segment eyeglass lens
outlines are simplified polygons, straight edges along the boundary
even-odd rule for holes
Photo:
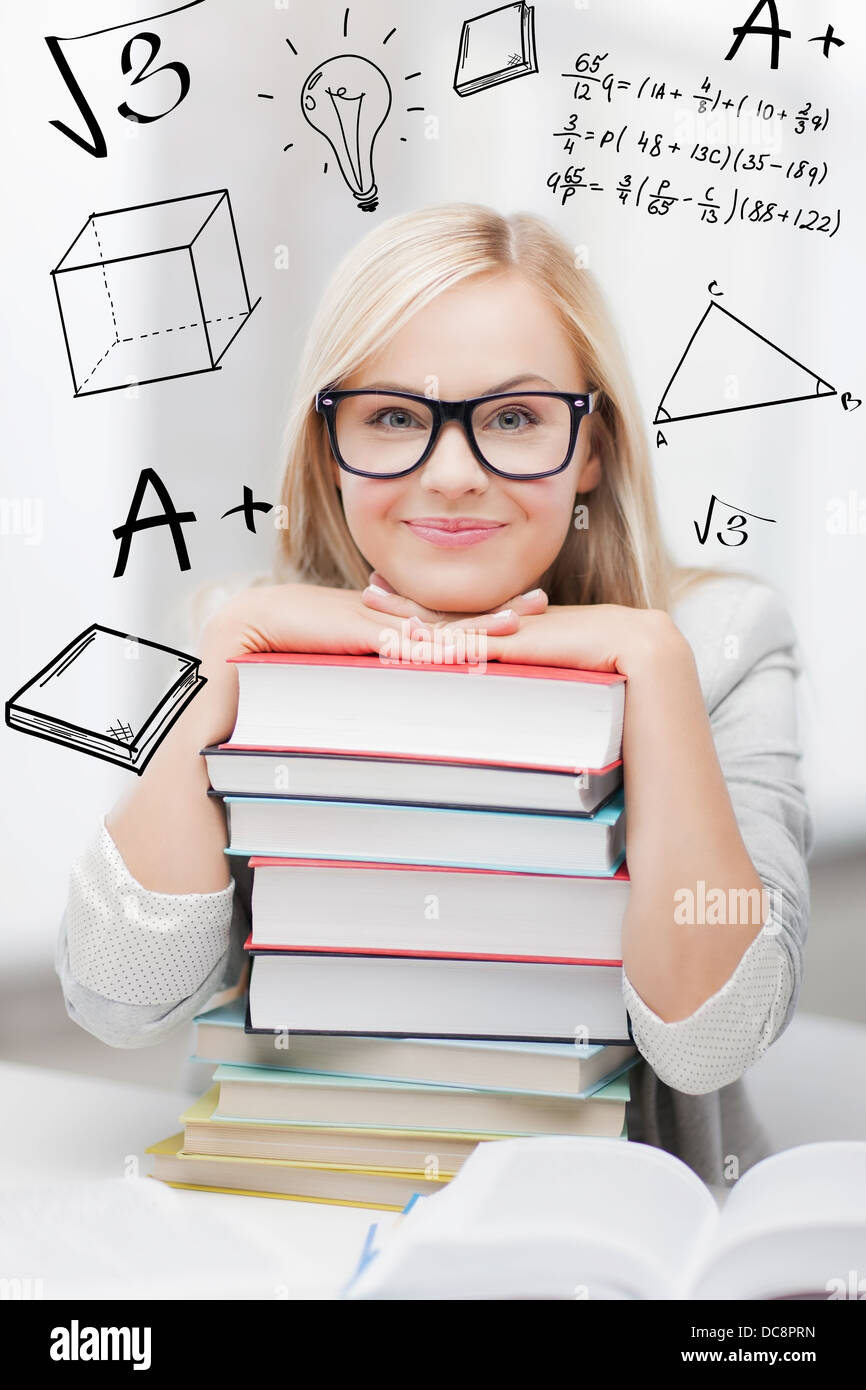
[[[557,398],[516,394],[478,402],[471,411],[471,427],[481,454],[491,466],[507,473],[531,476],[559,468],[566,458],[571,431],[571,411],[566,401]],[[364,473],[392,474],[411,468],[421,457],[430,438],[434,416],[429,406],[385,393],[351,395],[338,402],[335,421],[338,448],[346,463]]]

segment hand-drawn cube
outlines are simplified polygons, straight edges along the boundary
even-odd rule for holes
[[[260,300],[251,305],[228,192],[224,189],[91,215],[52,273],[76,397],[214,370]]]

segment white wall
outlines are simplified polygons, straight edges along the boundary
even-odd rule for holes
[[[82,2],[6,7],[2,16],[5,306],[0,376],[3,386],[2,498],[42,501],[42,543],[14,534],[0,535],[3,605],[0,687],[4,700],[91,620],[171,642],[177,606],[206,581],[266,567],[270,537],[248,535],[239,519],[218,520],[248,482],[259,498],[274,499],[287,390],[307,321],[336,259],[376,220],[431,201],[465,199],[544,214],[589,255],[623,334],[651,436],[656,402],[717,280],[726,306],[842,390],[866,396],[862,319],[864,210],[857,134],[862,115],[864,23],[849,5],[837,27],[847,44],[826,60],[807,37],[824,29],[804,0],[782,0],[783,21],[793,32],[776,73],[769,70],[765,40],[748,41],[734,63],[723,62],[733,28],[752,8],[739,0],[706,6],[614,0],[581,8],[560,0],[535,5],[540,73],[461,99],[451,89],[460,24],[474,7],[448,0],[430,6],[358,0],[349,10],[349,41],[342,38],[344,4],[209,1],[159,25],[165,48],[154,63],[181,58],[192,72],[191,93],[171,116],[142,128],[109,115],[131,89],[95,58],[87,61],[88,92],[104,116],[109,157],[94,160],[48,124],[51,117],[82,124],[43,43],[45,34],[81,33],[162,8]],[[742,566],[778,585],[793,608],[808,669],[803,692],[809,746],[808,773],[823,849],[866,838],[866,760],[860,710],[866,665],[860,622],[866,536],[827,533],[827,501],[863,484],[865,409],[846,415],[836,398],[670,425],[654,466],[668,542],[681,561]],[[564,212],[544,184],[550,171],[567,163],[551,133],[574,106],[562,73],[583,49],[611,54],[604,67],[638,82],[648,74],[691,93],[703,79],[782,104],[832,108],[830,128],[809,145],[832,171],[806,205],[842,208],[842,229],[832,241],[782,225],[699,227],[693,216],[650,217],[604,193],[575,196]],[[223,187],[230,191],[250,293],[262,301],[215,373],[74,400],[49,273],[91,212]],[[2,962],[8,971],[49,959],[65,894],[69,863],[130,774],[2,727]],[[310,68],[345,47],[374,57],[389,73],[395,104],[375,149],[382,202],[374,215],[357,212],[335,170],[322,174],[327,148],[299,116],[298,91]],[[198,524],[185,528],[193,569],[179,573],[169,535],[160,531],[136,538],[125,577],[112,579],[118,546],[111,531],[124,520],[140,468],[155,466],[179,507],[197,512]],[[739,553],[698,546],[691,521],[703,516],[711,492],[773,518]],[[587,145],[585,160],[610,188],[624,169],[693,183],[695,166],[634,156],[607,162]],[[593,101],[593,124],[661,129],[651,103],[615,108]],[[801,154],[787,129],[778,159]],[[280,245],[289,248],[289,270],[274,268]],[[439,121],[438,139],[424,138],[429,114]],[[735,179],[712,176],[727,199]]]

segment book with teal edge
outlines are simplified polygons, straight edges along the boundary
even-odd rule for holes
[[[290,1087],[343,1090],[402,1092],[416,1094],[432,1093],[451,1094],[456,1091],[490,1094],[489,1088],[448,1086],[427,1082],[411,1082],[342,1074],[334,1074],[220,1063],[213,1073],[213,1082],[236,1081]],[[630,1098],[630,1083],[627,1073],[608,1081],[594,1092],[591,1099],[598,1101],[628,1102]],[[524,1095],[534,1099],[539,1093],[531,1091],[512,1090],[508,1091],[495,1091],[497,1095]],[[567,1092],[554,1094],[551,1098],[573,1101],[576,1097]],[[245,1117],[219,1116],[217,1118],[241,1119]]]
[[[409,1044],[430,1062],[431,1071],[436,1067],[436,1050],[453,1049],[470,1057],[475,1052],[495,1054],[507,1060],[509,1055],[528,1056],[541,1060],[552,1059],[568,1064],[593,1061],[606,1050],[605,1045],[535,1042],[517,1043],[493,1040],[475,1040],[462,1043],[458,1040],[433,1038],[406,1038],[396,1040],[398,1044]],[[469,1089],[555,1096],[569,1095],[576,1099],[588,1099],[616,1079],[623,1076],[641,1060],[635,1052],[577,1092],[523,1087],[516,1092],[512,1085],[473,1084]],[[358,1065],[351,1071],[322,1067],[316,1069],[315,1075],[356,1076],[376,1080],[397,1080],[419,1085],[430,1084],[442,1087],[462,1087],[460,1082],[388,1074],[385,1069],[373,1069],[364,1063],[363,1047],[358,1050]],[[228,1029],[243,1036],[257,1036],[243,1033],[247,999],[243,995],[213,1009],[197,1014],[192,1022]],[[368,1035],[351,1039],[351,1043],[377,1043],[376,1056],[379,1060],[393,1054],[394,1038]],[[204,1055],[197,1046],[189,1061],[245,1066],[250,1064],[216,1055]],[[282,1062],[267,1063],[257,1058],[253,1065],[264,1070],[295,1071],[294,1067]],[[614,1057],[622,1057],[623,1048],[610,1049]]]
[[[581,835],[588,826],[609,826],[613,835],[625,814],[625,788],[621,788],[592,815],[570,816],[564,813],[518,812],[461,806],[456,808],[406,803],[388,803],[388,809],[405,817],[424,815],[444,816],[505,817],[509,820],[531,818],[539,823],[539,836],[543,828],[543,822],[548,820],[561,827],[563,820],[572,819]],[[525,864],[508,861],[507,868],[509,872],[607,878],[613,877],[625,860],[625,848],[621,847],[608,867],[581,868],[577,870],[553,861],[541,864]],[[321,858],[321,853],[313,855],[309,848],[292,852],[284,847],[263,849],[260,845],[243,846],[230,843],[224,853],[238,857]],[[329,798],[241,797],[228,795],[221,798],[227,810],[231,838],[231,806],[252,803],[284,805],[288,802],[320,808]],[[441,858],[425,854],[424,863],[433,866],[502,869],[503,863],[484,861],[475,855]],[[333,860],[379,862],[381,849],[375,855],[356,852],[342,855],[329,848],[327,858]],[[341,808],[355,806],[381,812],[384,803],[342,799],[332,803]],[[396,866],[418,863],[417,856],[397,855],[389,852],[388,861]]]

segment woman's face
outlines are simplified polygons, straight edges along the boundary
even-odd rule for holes
[[[333,464],[348,526],[362,554],[396,591],[429,608],[450,613],[493,612],[510,599],[537,586],[558,553],[572,523],[575,493],[589,491],[599,481],[598,459],[590,452],[590,416],[581,422],[574,457],[563,472],[535,480],[514,481],[493,475],[476,460],[457,421],[446,422],[426,463],[406,477],[391,480],[358,477]],[[547,300],[516,271],[474,277],[446,291],[417,313],[384,349],[368,358],[364,366],[339,384],[343,390],[384,386],[452,401],[513,389],[583,393],[589,388],[555,312]],[[470,533],[469,544],[453,545],[432,523],[448,520],[485,522],[486,529]],[[514,417],[504,416],[492,423],[514,427]]]

